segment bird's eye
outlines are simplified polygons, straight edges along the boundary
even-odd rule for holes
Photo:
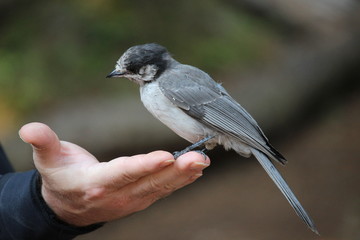
[[[137,74],[139,71],[141,67],[136,65],[131,65],[126,68],[126,69],[129,73],[133,74]]]

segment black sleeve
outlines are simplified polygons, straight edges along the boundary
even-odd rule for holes
[[[3,174],[10,172],[13,172],[14,170],[12,166],[8,160],[4,151],[0,143],[0,175]]]
[[[51,209],[47,206],[40,193],[40,180],[39,173],[35,170],[19,173],[9,173],[4,175],[0,175],[0,240],[22,240],[26,239],[39,240],[46,240],[50,239],[61,240],[66,240],[75,238],[76,236],[90,232],[102,226],[102,223],[92,225],[84,227],[75,227],[59,220]]]

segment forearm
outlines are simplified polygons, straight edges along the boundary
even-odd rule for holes
[[[101,226],[101,224],[92,225],[87,227],[75,227],[59,220],[50,208],[46,204],[42,198],[40,191],[39,176],[36,170],[20,173],[11,173],[0,176],[0,239],[10,239],[14,240],[21,239],[32,239],[36,240],[47,239],[57,239],[61,240],[72,239],[78,235],[90,232]]]

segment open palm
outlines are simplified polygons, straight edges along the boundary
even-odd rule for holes
[[[191,152],[180,157],[175,161],[171,153],[159,151],[127,157],[120,157],[107,162],[99,162],[94,156],[84,149],[70,142],[60,141],[55,133],[46,125],[39,123],[31,123],[22,127],[19,133],[22,139],[33,146],[34,163],[42,178],[42,194],[46,202],[59,218],[71,224],[78,226],[85,226],[91,224],[120,218],[147,207],[157,200],[194,181],[202,175],[202,170],[209,165],[210,160],[195,152]]]

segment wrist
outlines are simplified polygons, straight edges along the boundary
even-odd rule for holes
[[[39,195],[44,203],[49,209],[57,220],[70,225],[77,227],[84,227],[90,225],[95,224],[98,222],[88,220],[81,212],[82,207],[78,204],[74,204],[74,201],[69,200],[70,198],[58,192],[49,189],[42,181],[40,174],[39,173],[38,183],[38,187]]]
[[[60,232],[65,235],[69,235],[73,236],[71,239],[76,236],[82,234],[88,233],[93,231],[103,226],[105,223],[99,223],[86,226],[82,227],[72,224],[60,218],[44,199],[41,193],[42,191],[42,184],[41,177],[38,171],[35,171],[31,180],[31,198],[33,202],[37,209],[37,211],[41,217],[42,221],[47,225],[49,229],[47,230],[47,227],[41,227],[43,230],[50,231]],[[39,219],[37,222],[41,222]]]

